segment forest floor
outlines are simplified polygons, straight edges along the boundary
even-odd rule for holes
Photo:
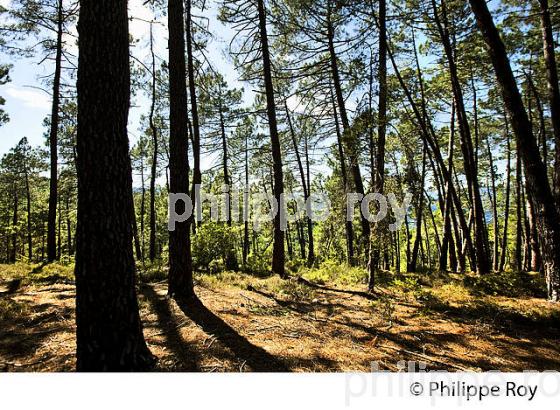
[[[364,293],[364,285],[328,281],[334,274],[316,274],[310,271],[301,278],[282,281],[274,276],[266,278],[237,273],[197,275],[196,292],[202,304],[194,303],[182,306],[167,298],[165,282],[155,280],[139,285],[139,300],[146,341],[158,360],[157,371],[193,371],[218,372],[271,371],[321,372],[370,371],[376,362],[379,370],[401,370],[400,361],[414,362],[431,370],[466,371],[487,371],[560,370],[560,306],[529,294],[518,294],[521,286],[525,293],[534,280],[526,273],[522,283],[508,276],[499,280],[472,277],[420,275],[387,275],[381,279],[375,295]],[[74,286],[71,277],[71,268],[54,265],[39,267],[1,265],[0,270],[0,371],[73,371],[75,366]]]

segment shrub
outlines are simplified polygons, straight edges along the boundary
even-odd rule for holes
[[[537,297],[546,297],[546,287],[544,279],[538,274],[519,272],[505,272],[500,274],[491,274],[480,276],[469,276],[464,278],[463,282],[465,286],[471,288],[477,292],[490,295],[496,295],[512,297],[526,296]]]

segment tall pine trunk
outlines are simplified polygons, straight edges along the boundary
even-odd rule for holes
[[[534,200],[539,228],[548,289],[548,296],[551,301],[560,301],[560,217],[547,176],[546,166],[541,160],[538,146],[514,76],[504,44],[496,27],[485,0],[469,0],[488,50],[503,97],[506,108],[509,114],[513,129],[517,139],[520,153],[523,161],[527,183]]]
[[[342,125],[341,135],[346,154],[350,163],[350,170],[353,180],[356,193],[361,195],[365,195],[365,191],[363,183],[359,164],[357,140],[352,134],[349,121],[344,98],[338,65],[338,60],[334,43],[334,27],[331,19],[332,9],[329,1],[329,9],[327,17],[327,36],[331,74]],[[363,245],[369,243],[371,230],[369,222],[360,211],[361,218]]]
[[[29,175],[28,170],[26,165],[25,167],[25,185],[26,199],[27,221],[27,234],[28,256],[28,260],[31,264],[33,257],[33,251],[32,232],[31,197]]]
[[[62,63],[63,12],[62,0],[58,0],[57,9],[57,36],[56,45],[55,68],[53,84],[51,119],[49,136],[50,158],[50,176],[47,239],[47,258],[48,262],[53,262],[57,258],[56,237],[56,220],[58,197],[58,136],[60,95]]]
[[[340,127],[335,98],[331,90],[331,100],[337,140],[337,146],[344,193],[347,196],[351,191],[347,170],[342,139],[342,133]],[[345,216],[345,227],[347,251],[347,262],[350,266],[354,266],[355,261],[354,256],[354,229],[352,221],[348,221]]]
[[[196,187],[202,185],[201,160],[201,145],[197,95],[196,91],[195,74],[193,47],[192,6],[192,0],[186,0],[185,3],[186,8],[185,12],[186,32],[187,60],[189,94],[191,107],[192,127],[193,159],[193,172],[192,191],[193,197],[198,191]],[[201,216],[201,198],[193,198],[196,202],[195,208],[198,222]]]
[[[560,88],[555,53],[555,45],[548,0],[538,0],[540,5],[544,55],[547,74],[547,83],[549,94],[549,101],[553,128],[555,139],[556,151],[554,171],[554,193],[556,197],[557,206],[560,206]]]
[[[149,123],[152,139],[152,153],[151,170],[149,194],[149,213],[150,217],[149,222],[150,231],[149,242],[149,259],[153,262],[156,257],[156,208],[155,204],[158,154],[158,130],[155,123],[155,108],[157,96],[156,93],[156,68],[154,47],[153,24],[150,22],[150,50],[152,62],[151,103],[149,119]]]
[[[375,162],[376,168],[374,186],[374,192],[383,195],[385,183],[385,151],[387,127],[387,101],[388,97],[387,74],[387,36],[386,19],[387,11],[386,0],[379,0],[379,60],[378,77],[379,87],[378,110],[378,122],[377,149]],[[373,227],[373,236],[370,232],[369,245],[369,259],[368,263],[369,271],[368,290],[374,292],[376,271],[379,269],[379,261],[381,249],[381,244],[384,240],[386,224],[375,223]]]
[[[127,0],[82,0],[78,25],[80,51],[77,83],[78,99],[77,157],[78,201],[77,251],[75,268],[76,282],[77,364],[77,371],[125,371],[146,370],[153,362],[143,336],[135,285],[135,269],[132,245],[132,227],[130,205],[132,198],[132,180],[127,129],[130,95],[129,42]]]
[[[263,0],[257,0],[260,36],[261,50],[266,97],[267,109],[273,164],[274,196],[278,204],[278,212],[274,219],[272,272],[285,278],[285,262],[284,233],[281,226],[281,214],[285,211],[281,200],[284,190],[284,184],[281,149],[280,140],[278,131],[275,98],[268,40],[265,5]]]
[[[467,116],[458,70],[456,63],[452,45],[451,44],[447,21],[445,0],[442,1],[442,18],[440,16],[436,2],[436,0],[432,0],[434,17],[444,49],[446,56],[456,108],[464,164],[465,174],[469,188],[469,197],[472,205],[474,222],[474,233],[476,257],[476,271],[480,274],[488,273],[490,270],[490,263],[488,255],[487,242],[487,233],[485,225],[485,218],[477,175],[475,147],[473,145],[471,131]]]
[[[185,31],[183,13],[183,0],[169,0],[168,5],[169,51],[170,121],[169,152],[170,157],[169,172],[169,189],[172,194],[189,194],[189,184],[187,102],[185,48]],[[194,296],[192,261],[191,249],[190,228],[193,221],[193,215],[184,222],[176,223],[175,230],[169,232],[169,263],[168,292],[170,296],[177,299],[190,298]],[[186,205],[180,200],[176,205],[176,214],[183,214]]]
[[[510,213],[511,182],[511,145],[509,131],[509,124],[506,114],[505,119],[505,135],[507,144],[506,147],[507,152],[506,177],[505,205],[504,218],[504,222],[502,239],[500,260],[498,268],[498,272],[503,272],[505,268],[506,258],[508,251],[508,232]]]

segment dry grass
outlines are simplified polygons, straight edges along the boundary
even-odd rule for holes
[[[484,295],[460,280],[440,279],[425,281],[413,276],[393,277],[381,286],[373,298],[363,293],[363,284],[351,285],[320,280],[318,284],[296,280],[282,281],[277,278],[258,278],[236,273],[223,273],[216,276],[198,276],[196,291],[204,306],[180,306],[166,298],[164,283],[142,285],[139,290],[141,312],[146,340],[157,358],[159,371],[188,371],[223,372],[285,370],[303,372],[369,371],[373,361],[382,369],[397,370],[399,360],[425,362],[429,369],[486,371],[493,369],[507,371],[560,369],[560,308],[543,300],[528,296],[514,298],[501,295]],[[0,296],[0,371],[70,371],[74,369],[74,287],[70,283],[27,281],[17,293]],[[2,272],[3,281],[15,275]]]

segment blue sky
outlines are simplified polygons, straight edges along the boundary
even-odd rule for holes
[[[12,81],[0,88],[0,93],[6,100],[5,111],[10,115],[10,121],[0,128],[0,155],[4,154],[22,138],[26,136],[32,145],[45,145],[43,120],[50,114],[51,106],[51,94],[39,89],[46,86],[39,78],[52,74],[54,70],[52,62],[48,61],[40,63],[42,56],[25,59],[1,55],[2,63],[7,62],[13,65],[10,75]],[[221,72],[232,86],[243,87],[237,80],[237,74],[225,54],[228,42],[223,39],[231,38],[230,30],[217,21],[215,17],[217,11],[215,5],[203,13],[210,21],[210,29],[217,39],[210,44],[208,55],[216,69]],[[130,22],[130,32],[135,38],[140,39],[140,47],[135,47],[132,51],[136,57],[144,61],[148,61],[148,51],[146,47],[149,36],[149,24],[139,20],[151,20],[153,16],[152,12],[142,4],[144,0],[129,0],[129,16],[138,18]],[[139,119],[141,114],[146,111],[149,104],[145,96],[139,95],[134,103],[141,108],[132,108],[130,114],[129,129],[132,145],[139,132]],[[156,39],[156,53],[163,58],[167,58],[167,33],[165,27],[156,25],[154,31]],[[249,104],[252,92],[246,92],[245,99]],[[0,0],[0,4],[7,6],[11,0]],[[68,39],[67,44],[73,43],[73,39]],[[198,10],[194,10],[197,15],[202,13]],[[159,20],[165,24],[166,18]]]

